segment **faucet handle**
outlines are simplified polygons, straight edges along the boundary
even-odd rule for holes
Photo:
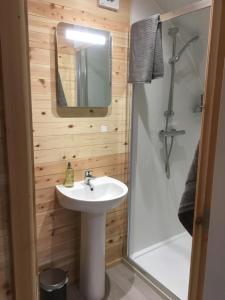
[[[91,170],[85,170],[84,175],[85,177],[89,177],[92,176],[93,171]]]

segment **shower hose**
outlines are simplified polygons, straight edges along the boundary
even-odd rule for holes
[[[169,180],[170,176],[170,166],[169,162],[172,151],[174,140],[174,136],[171,136],[170,138],[171,140],[169,145],[168,137],[166,135],[165,137],[165,169],[166,175]]]

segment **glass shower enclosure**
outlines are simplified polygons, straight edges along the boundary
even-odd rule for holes
[[[178,219],[178,209],[184,189],[187,176],[200,136],[200,130],[202,106],[202,100],[204,93],[205,69],[206,63],[210,9],[206,9],[175,19],[171,22],[163,22],[163,44],[165,73],[164,78],[155,80],[150,84],[136,84],[133,89],[131,160],[131,168],[129,208],[128,261],[137,268],[170,299],[187,299],[191,253],[192,239],[180,223]],[[134,22],[159,12],[156,5],[149,4],[149,10],[141,10],[137,12],[137,8],[133,11],[132,20]]]

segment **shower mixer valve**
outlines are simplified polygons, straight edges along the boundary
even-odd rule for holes
[[[171,128],[173,129],[166,130],[168,131],[163,130],[162,129],[159,133],[160,138],[163,139],[166,137],[173,137],[181,135],[183,135],[187,132],[184,130],[178,130]]]
[[[184,135],[186,133],[185,130],[177,130],[173,128],[168,129],[167,127],[165,130],[161,130],[159,133],[159,136],[163,143],[165,148],[165,172],[168,179],[170,178],[170,158],[173,147],[175,137],[180,135]],[[169,140],[170,138],[170,142],[169,144]]]

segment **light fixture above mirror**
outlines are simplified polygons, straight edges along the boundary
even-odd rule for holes
[[[87,44],[100,45],[105,45],[106,43],[106,37],[103,35],[94,33],[84,32],[79,30],[75,30],[67,29],[65,32],[66,39],[71,40],[73,40],[75,44],[75,48],[76,46],[76,42],[82,42]]]

